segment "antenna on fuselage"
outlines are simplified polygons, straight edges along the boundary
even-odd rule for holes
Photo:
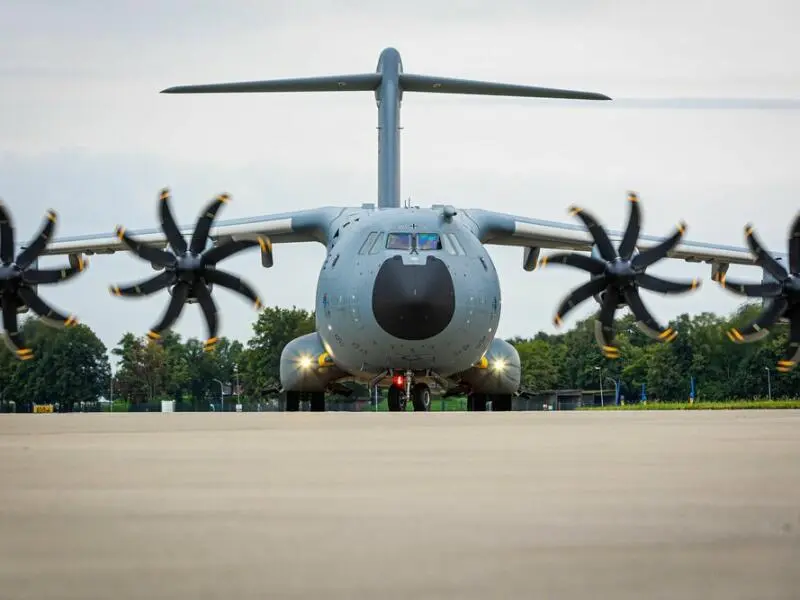
[[[400,53],[395,48],[386,48],[381,52],[375,73],[284,79],[171,87],[161,91],[169,94],[200,93],[322,92],[357,91],[374,91],[378,111],[378,208],[400,208],[400,110],[403,92],[550,98],[584,100],[611,100],[608,96],[597,93],[482,81],[429,76],[404,73]]]

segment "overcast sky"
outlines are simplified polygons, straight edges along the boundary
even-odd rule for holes
[[[398,47],[407,72],[476,78],[595,91],[615,97],[800,97],[800,42],[795,31],[800,11],[796,2],[686,1],[571,2],[418,0],[191,1],[0,0],[0,195],[11,208],[20,238],[32,237],[48,207],[60,212],[59,235],[110,231],[117,223],[133,228],[155,226],[158,190],[170,185],[179,222],[193,221],[204,203],[223,190],[233,195],[221,219],[325,205],[359,205],[376,199],[376,107],[371,93],[280,95],[172,96],[157,93],[170,85],[373,71],[382,47]],[[688,221],[690,239],[743,245],[743,225],[752,220],[765,242],[785,253],[787,225],[800,206],[800,110],[648,110],[542,106],[541,101],[406,94],[402,118],[402,193],[420,207],[442,202],[565,221],[569,204],[580,203],[613,229],[625,226],[627,189],[641,193],[646,233],[667,235],[679,219]],[[53,305],[78,314],[111,348],[127,330],[145,334],[167,304],[167,292],[149,299],[125,300],[109,296],[107,284],[129,282],[153,272],[130,254],[94,257],[88,271],[68,284],[39,290]],[[520,248],[490,248],[502,277],[503,313],[499,334],[506,337],[553,330],[551,319],[561,297],[584,280],[583,274],[556,268],[526,274]],[[254,252],[224,263],[253,282],[267,304],[313,308],[316,279],[325,252],[320,245],[276,246],[274,269],[265,272]],[[692,295],[665,298],[647,293],[646,301],[663,321],[685,311],[733,311],[740,302],[710,283],[708,268],[672,261],[655,269],[664,275],[706,278],[705,288]],[[221,289],[215,296],[223,312],[221,334],[246,340],[256,316],[245,301]],[[206,336],[198,306],[189,306],[175,329],[184,336]],[[596,308],[589,302],[567,320],[567,326]],[[730,269],[758,280],[755,268]]]

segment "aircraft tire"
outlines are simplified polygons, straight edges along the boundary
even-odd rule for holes
[[[300,409],[300,392],[290,391],[286,391],[285,406],[285,412],[298,412]]]
[[[325,396],[324,392],[313,392],[309,394],[310,398],[310,412],[325,412],[326,408]]]
[[[388,390],[388,407],[390,412],[402,412],[406,410],[406,403],[407,401],[402,391],[394,386],[390,386]]]
[[[414,411],[425,412],[430,410],[431,399],[430,388],[425,383],[417,383],[412,390],[412,400]]]
[[[468,395],[467,400],[467,411],[470,412],[477,411],[481,412],[486,411],[488,398],[488,394],[473,393]]]
[[[492,396],[492,411],[512,411],[512,398],[511,394],[496,394]]]

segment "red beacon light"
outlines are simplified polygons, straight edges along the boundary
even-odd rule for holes
[[[394,386],[398,388],[403,388],[405,380],[403,375],[398,374],[393,377],[392,381]]]

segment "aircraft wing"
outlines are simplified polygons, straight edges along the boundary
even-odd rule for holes
[[[215,222],[210,231],[210,238],[216,243],[228,240],[250,239],[260,236],[268,237],[272,243],[311,242],[327,243],[328,230],[330,223],[346,209],[338,207],[324,207],[322,208],[234,219],[220,220]],[[112,231],[107,232],[73,236],[56,237],[47,246],[42,255],[112,254],[116,252],[129,250]],[[149,246],[164,248],[167,243],[166,237],[160,228],[148,228],[144,229],[126,229],[127,234]],[[185,236],[191,235],[194,228],[193,224],[178,227]]]
[[[568,223],[530,218],[478,209],[471,209],[463,212],[474,224],[476,233],[483,243],[493,245],[518,246],[534,249],[533,255],[538,255],[538,249],[555,249],[591,252],[593,243],[590,234],[580,223]],[[754,265],[753,255],[747,247],[694,241],[684,239],[668,254],[669,258],[680,259],[690,262],[711,263],[713,272],[719,269],[724,272],[730,264]],[[664,240],[667,236],[660,237],[641,233],[637,247],[641,251],[656,245]],[[615,246],[621,241],[624,231],[607,230],[610,239]],[[529,271],[535,268],[536,257],[529,260],[526,252],[525,267]],[[787,255],[775,252],[773,256],[787,263]]]

